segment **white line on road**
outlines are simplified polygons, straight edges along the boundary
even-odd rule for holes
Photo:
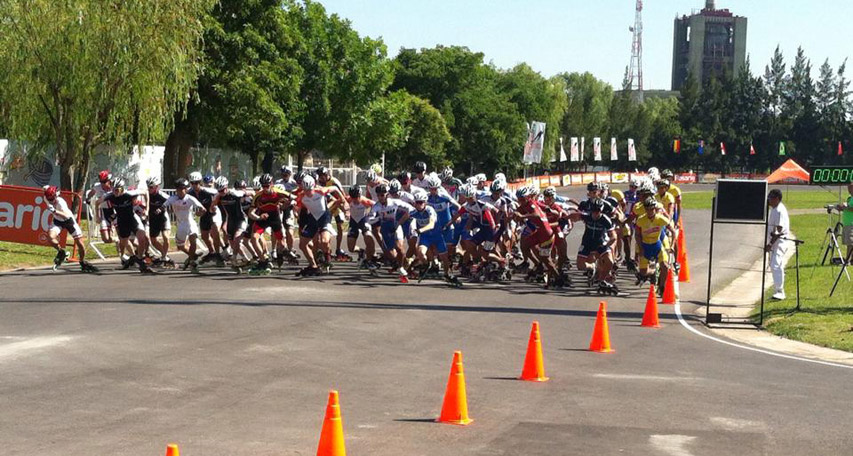
[[[675,456],[692,456],[691,452],[684,447],[697,438],[693,436],[677,435],[651,435],[649,441],[652,446],[668,455]]]
[[[23,341],[0,345],[0,360],[8,358],[14,358],[28,351],[62,345],[72,340],[72,337],[66,336],[55,336],[53,337],[37,337],[28,339]]]
[[[696,377],[687,377],[665,376],[638,375],[632,374],[594,374],[593,377],[605,379],[624,380],[640,380],[653,381],[678,382],[704,380],[704,379]]]
[[[853,369],[853,366],[806,358],[774,352],[739,344],[727,341],[701,332],[687,323],[683,317],[681,310],[680,303],[675,304],[675,310],[680,323],[688,330],[700,336],[723,344],[742,349],[764,354],[793,360],[818,364],[823,365],[848,369]]]

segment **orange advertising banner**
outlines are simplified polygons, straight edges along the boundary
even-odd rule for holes
[[[576,185],[583,185],[584,181],[583,180],[583,175],[581,174],[571,174],[571,185],[575,186]]]
[[[564,174],[562,177],[562,186],[566,187],[572,185],[571,179],[571,175],[567,174]]]
[[[583,175],[583,184],[587,184],[591,183],[595,181],[595,177],[596,175],[592,173],[586,173],[584,174]]]
[[[41,188],[6,186],[0,186],[0,241],[45,246],[50,245],[48,233],[53,223],[53,215],[47,208]],[[64,191],[60,194],[68,203],[72,205],[73,193]],[[60,245],[66,245],[67,232],[63,231],[60,240]]]
[[[550,181],[550,185],[556,187],[562,186],[561,185],[561,179],[559,175],[551,175],[550,177],[549,175]]]

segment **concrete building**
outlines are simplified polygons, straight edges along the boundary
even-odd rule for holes
[[[706,81],[714,74],[722,74],[725,69],[734,75],[738,74],[746,59],[747,18],[736,16],[727,9],[716,9],[715,0],[706,0],[706,7],[699,12],[675,18],[674,29],[673,62],[672,71],[672,91],[680,90],[690,72],[699,80]]]

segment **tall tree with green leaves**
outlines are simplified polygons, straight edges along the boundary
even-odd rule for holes
[[[804,50],[800,47],[794,62],[791,68],[790,83],[785,96],[785,108],[783,116],[791,126],[791,143],[789,155],[801,158],[804,166],[810,164],[818,154],[821,142],[819,136],[817,107],[815,98],[816,94],[815,86],[811,74],[812,69],[810,60],[806,58]]]
[[[79,0],[75,2],[59,2],[52,0],[0,0],[0,78],[8,108],[7,119],[9,133],[18,139],[55,145],[62,188],[80,191],[83,187],[93,149],[100,144],[116,144],[160,138],[176,111],[186,104],[201,67],[202,18],[212,5],[210,0],[151,0],[135,2],[107,2],[96,0]]]
[[[377,111],[373,116],[376,120],[371,123],[376,132],[368,131],[364,138],[388,136],[386,132],[393,132],[392,139],[380,149],[386,152],[386,168],[390,171],[403,171],[417,161],[429,162],[435,170],[450,163],[445,154],[445,148],[451,137],[441,113],[426,100],[410,94],[403,90],[399,90],[382,99],[389,107]],[[375,144],[378,141],[369,141]]]
[[[302,134],[291,148],[297,156],[300,167],[306,154],[318,149],[330,156],[342,159],[348,159],[364,156],[365,146],[372,155],[382,155],[375,145],[365,144],[361,135],[371,126],[367,123],[375,102],[385,95],[393,79],[392,64],[387,58],[386,48],[383,41],[360,36],[352,27],[350,22],[334,14],[328,15],[320,3],[308,0],[295,3],[288,11],[302,38],[302,45],[296,57],[306,76],[301,85],[299,96],[303,109],[298,119]]]
[[[610,109],[614,99],[613,89],[610,85],[596,78],[592,74],[588,73],[561,73],[555,77],[563,81],[566,93],[567,103],[565,114],[561,120],[560,127],[563,134],[569,137],[584,137],[591,141],[592,137],[601,137],[604,144],[609,144],[611,128]],[[585,162],[592,162],[592,155],[587,152]],[[614,112],[614,116],[623,114]]]

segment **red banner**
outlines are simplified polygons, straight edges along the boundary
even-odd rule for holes
[[[680,184],[692,184],[697,182],[697,175],[692,173],[690,174],[679,174],[675,175],[675,183]]]
[[[0,186],[0,241],[35,245],[50,246],[48,231],[53,223],[53,214],[48,211],[41,188],[6,186]],[[73,201],[73,193],[64,191],[60,194],[71,205]],[[67,232],[63,231],[60,240],[60,245],[66,245]],[[79,222],[80,214],[79,210],[77,216]]]

